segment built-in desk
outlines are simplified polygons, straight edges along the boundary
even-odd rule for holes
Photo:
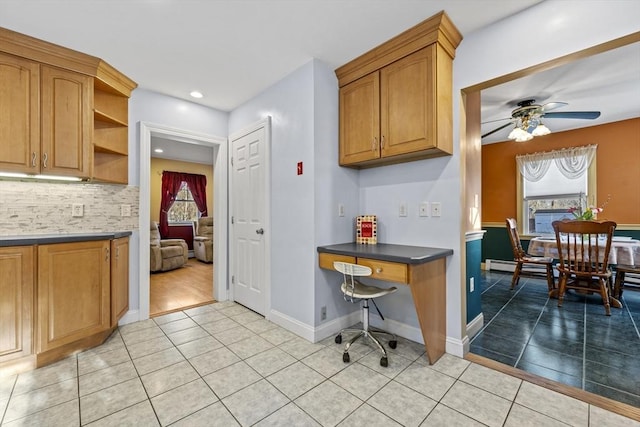
[[[453,250],[449,249],[387,244],[366,245],[353,243],[345,243],[318,247],[319,257],[319,264],[321,268],[333,270],[333,262],[338,261],[354,263],[367,266],[372,269],[372,278],[397,283],[408,284],[411,290],[417,315],[419,321],[429,363],[433,364],[444,354],[446,341],[446,257],[453,254]]]

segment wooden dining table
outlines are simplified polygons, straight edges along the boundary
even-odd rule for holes
[[[612,240],[609,256],[609,264],[621,264],[635,266],[640,266],[640,240],[636,240],[628,237],[620,236],[614,236]],[[551,257],[555,259],[559,259],[557,243],[555,236],[541,236],[531,239],[527,251],[528,254],[534,256]],[[610,295],[610,303],[612,307],[621,308],[623,304],[618,300]],[[554,289],[548,296],[557,298],[558,289]]]

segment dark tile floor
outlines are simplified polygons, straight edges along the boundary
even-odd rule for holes
[[[626,291],[623,295],[623,309],[611,308],[611,316],[606,316],[600,295],[583,296],[569,291],[565,297],[563,307],[557,307],[557,299],[548,299],[546,281],[534,278],[521,278],[518,288],[510,290],[511,273],[493,272],[483,272],[482,289],[482,308],[484,316],[484,327],[471,341],[470,351],[531,373],[635,406],[640,406],[640,292]]]

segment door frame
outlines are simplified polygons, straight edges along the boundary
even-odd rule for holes
[[[229,174],[229,207],[233,206],[233,195],[231,189],[233,188],[232,167],[231,163],[232,141],[246,135],[247,135],[264,127],[264,151],[265,155],[264,160],[264,185],[263,189],[265,193],[264,216],[264,222],[263,227],[265,231],[264,236],[264,279],[265,317],[268,321],[271,316],[271,116],[266,116],[265,118],[229,135],[229,154],[227,159],[227,163]],[[229,238],[228,242],[229,254],[234,253],[234,231],[229,219]],[[229,299],[234,301],[234,287],[232,283],[229,286]],[[233,272],[232,258],[230,254],[229,259],[229,278]],[[229,216],[231,216],[231,209],[228,208]]]
[[[148,262],[150,255],[150,159],[151,136],[155,136],[196,145],[206,145],[213,146],[214,179],[213,194],[214,204],[213,213],[215,228],[213,243],[214,275],[212,285],[214,289],[214,298],[219,301],[225,301],[228,297],[228,219],[228,189],[227,171],[228,159],[226,138],[140,121],[139,126],[140,136],[139,169],[140,173],[139,206],[139,316],[140,320],[149,319],[150,297],[150,267]]]

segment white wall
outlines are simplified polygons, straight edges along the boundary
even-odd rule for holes
[[[140,186],[141,179],[140,172],[140,154],[141,150],[140,131],[140,122],[149,123],[186,131],[226,138],[228,121],[228,113],[217,110],[168,96],[138,88],[134,90],[130,99],[129,110],[129,184]],[[141,239],[148,239],[149,227],[149,200],[142,200],[143,195],[141,193],[139,223],[140,229],[134,232],[131,238],[130,265],[130,314],[124,320],[126,322],[138,320],[140,316],[140,286],[148,287],[148,274],[145,278],[140,276],[140,265],[148,265],[148,252],[142,252],[143,260],[138,249]]]

